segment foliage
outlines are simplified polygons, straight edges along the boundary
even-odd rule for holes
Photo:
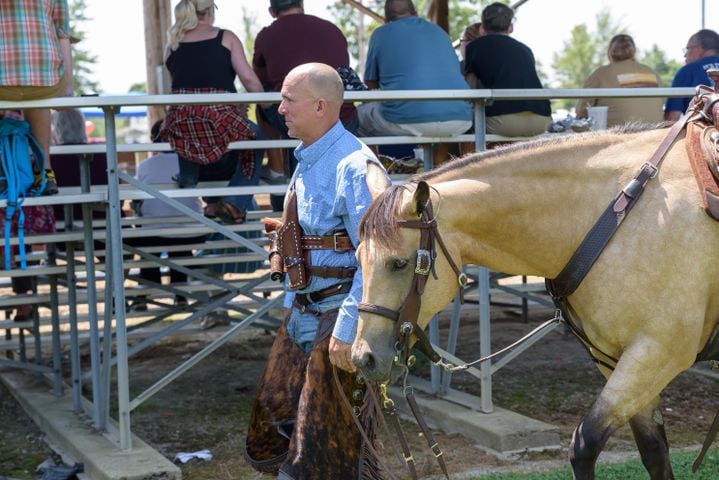
[[[129,92],[135,92],[144,93],[148,91],[146,82],[139,82],[132,84],[129,89]]]
[[[364,71],[364,60],[368,45],[369,39],[372,33],[380,24],[369,16],[359,13],[356,9],[340,0],[337,1],[329,7],[329,13],[334,18],[335,23],[345,36],[347,40],[349,53],[351,58],[351,62],[356,62],[354,68],[361,73]],[[385,2],[371,1],[363,3],[370,9],[381,14],[381,4]]]
[[[578,88],[582,86],[585,79],[597,68],[607,62],[606,51],[609,41],[613,36],[626,30],[620,25],[614,23],[608,10],[603,10],[598,14],[596,28],[591,33],[585,24],[576,25],[572,30],[570,39],[564,43],[564,49],[559,53],[554,54],[552,66],[558,83],[557,88]]]
[[[556,88],[581,88],[586,78],[595,70],[608,62],[606,52],[611,38],[620,33],[627,33],[627,28],[612,19],[610,11],[605,8],[597,15],[595,29],[591,32],[585,24],[579,24],[572,29],[570,39],[564,43],[563,50],[554,54],[552,66],[555,78]],[[552,101],[553,109],[563,108],[568,110],[572,108],[575,100],[569,99]]]
[[[683,65],[679,61],[667,59],[665,52],[659,48],[655,43],[648,51],[644,52],[641,57],[640,62],[645,64],[653,69],[660,76],[662,86],[669,87],[677,70]]]
[[[254,43],[257,32],[255,31],[257,26],[257,17],[250,12],[244,5],[242,8],[242,23],[244,34],[243,42],[245,50],[248,55],[248,59],[251,63],[252,53],[254,51]]]
[[[73,90],[75,95],[98,93],[100,90],[98,82],[90,78],[94,65],[97,61],[97,57],[91,54],[78,44],[72,45],[74,72],[74,81]],[[80,27],[82,23],[91,19],[86,16],[86,0],[72,0],[69,2],[70,18],[70,27],[71,35],[82,41],[85,34]]]
[[[691,474],[691,465],[698,452],[692,451],[676,453],[670,455],[672,466],[677,480],[713,480],[719,477],[719,450],[713,449],[708,452],[701,467],[696,474]],[[606,480],[617,480],[647,478],[647,473],[639,459],[635,459],[627,462],[616,464],[607,464],[599,463],[597,467],[597,477]],[[471,477],[475,480],[564,480],[573,476],[569,467],[543,472],[537,472],[529,474],[496,474],[478,477]]]

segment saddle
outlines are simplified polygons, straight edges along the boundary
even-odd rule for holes
[[[706,212],[712,219],[719,220],[719,91],[700,84],[687,113],[690,117],[687,122],[686,143],[687,154],[699,188],[702,193],[702,201]],[[708,74],[717,85],[719,85],[719,70],[709,70]]]

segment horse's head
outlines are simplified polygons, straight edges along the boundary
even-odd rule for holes
[[[361,243],[357,253],[363,276],[363,293],[357,334],[352,350],[353,361],[369,380],[384,381],[397,376],[402,371],[399,367],[405,363],[410,344],[419,339],[420,346],[427,341],[423,331],[432,316],[451,301],[463,276],[454,262],[460,259],[446,232],[442,236],[440,222],[432,207],[430,186],[424,180],[416,184],[389,187],[377,197],[367,212],[360,227]]]

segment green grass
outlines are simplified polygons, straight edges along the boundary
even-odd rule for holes
[[[711,449],[705,457],[701,467],[696,474],[692,474],[691,466],[698,452],[683,452],[672,454],[670,457],[676,480],[714,480],[719,479],[719,449]],[[643,480],[649,477],[640,460],[633,460],[625,463],[611,464],[599,464],[596,473],[597,479],[606,480]],[[569,466],[564,468],[528,474],[492,474],[479,477],[471,477],[474,480],[572,480],[572,475]]]

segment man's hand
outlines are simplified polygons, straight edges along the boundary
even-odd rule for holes
[[[329,345],[329,357],[332,364],[340,369],[351,372],[355,372],[356,368],[351,359],[351,344],[346,343],[333,337],[331,337]]]

